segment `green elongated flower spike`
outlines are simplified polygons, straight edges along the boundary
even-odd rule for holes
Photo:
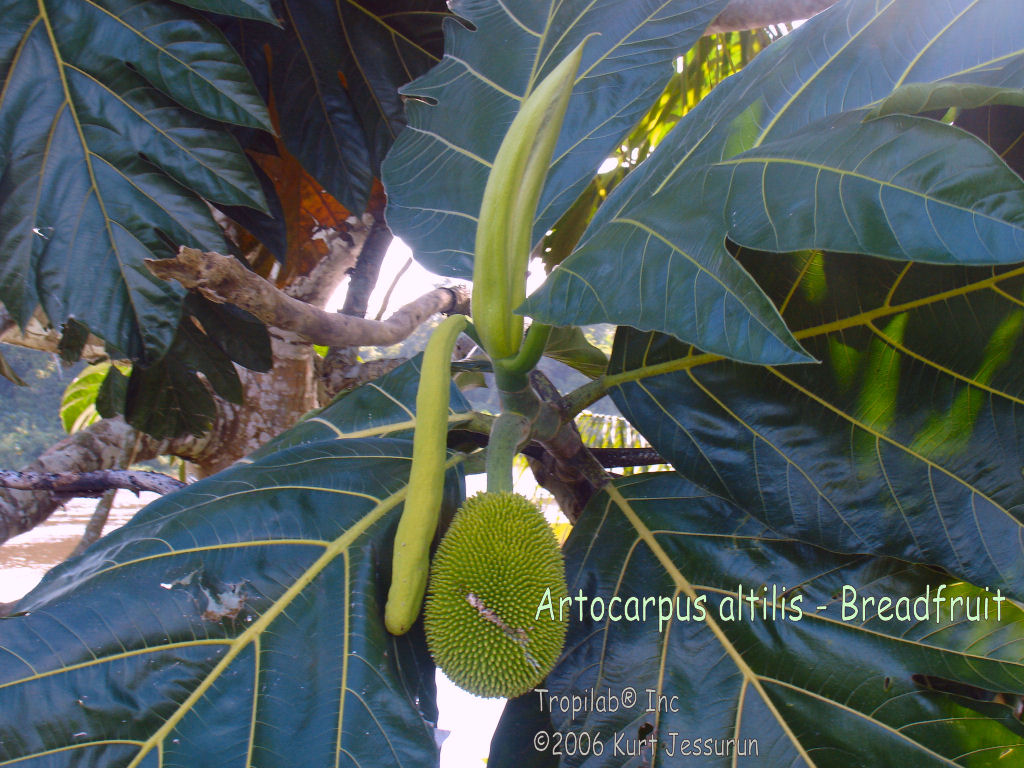
[[[416,425],[413,440],[413,452],[407,496],[394,539],[392,577],[385,609],[385,623],[388,630],[397,635],[406,633],[419,615],[426,586],[429,568],[429,550],[438,524],[443,493],[449,406],[451,356],[458,334],[467,327],[467,318],[462,315],[452,315],[435,328],[425,349],[416,401]]]
[[[526,96],[499,149],[484,190],[476,236],[472,302],[474,322],[485,350],[493,360],[514,356],[521,347],[524,320],[511,311],[525,299],[526,270],[532,245],[531,234],[536,210],[582,57],[584,40]]]

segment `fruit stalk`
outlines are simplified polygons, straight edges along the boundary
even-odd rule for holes
[[[492,424],[488,442],[486,465],[487,479],[487,488],[489,492],[513,492],[513,477],[512,470],[514,457],[518,449],[528,438],[530,430],[530,423],[526,417],[513,411],[503,411]]]

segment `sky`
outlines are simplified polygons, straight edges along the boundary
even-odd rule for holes
[[[391,296],[384,319],[405,304],[417,298],[436,286],[457,283],[470,283],[468,280],[461,281],[442,277],[428,271],[414,261],[409,268],[404,272]],[[376,317],[382,300],[397,274],[411,257],[411,249],[399,239],[395,238],[385,256],[375,290],[371,295],[368,307],[367,317]],[[542,265],[536,260],[531,266],[531,272],[527,282],[527,293],[533,292],[542,283],[545,275]],[[348,284],[344,282],[326,306],[330,312],[342,307]]]

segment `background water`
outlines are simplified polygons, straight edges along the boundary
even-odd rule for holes
[[[56,511],[42,524],[0,546],[0,602],[10,602],[20,598],[36,585],[49,569],[63,561],[76,546],[99,499],[75,499]],[[104,532],[108,533],[127,522],[140,509],[158,496],[152,493],[144,493],[137,497],[130,491],[120,490],[117,495]]]

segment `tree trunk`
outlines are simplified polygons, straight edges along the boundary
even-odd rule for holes
[[[275,329],[270,329],[274,364],[271,370],[264,374],[239,368],[244,393],[242,404],[232,404],[218,398],[218,413],[213,430],[203,448],[192,460],[202,476],[218,472],[259,447],[294,424],[298,418],[318,405],[314,366],[315,353],[310,344],[299,341],[294,335]]]

